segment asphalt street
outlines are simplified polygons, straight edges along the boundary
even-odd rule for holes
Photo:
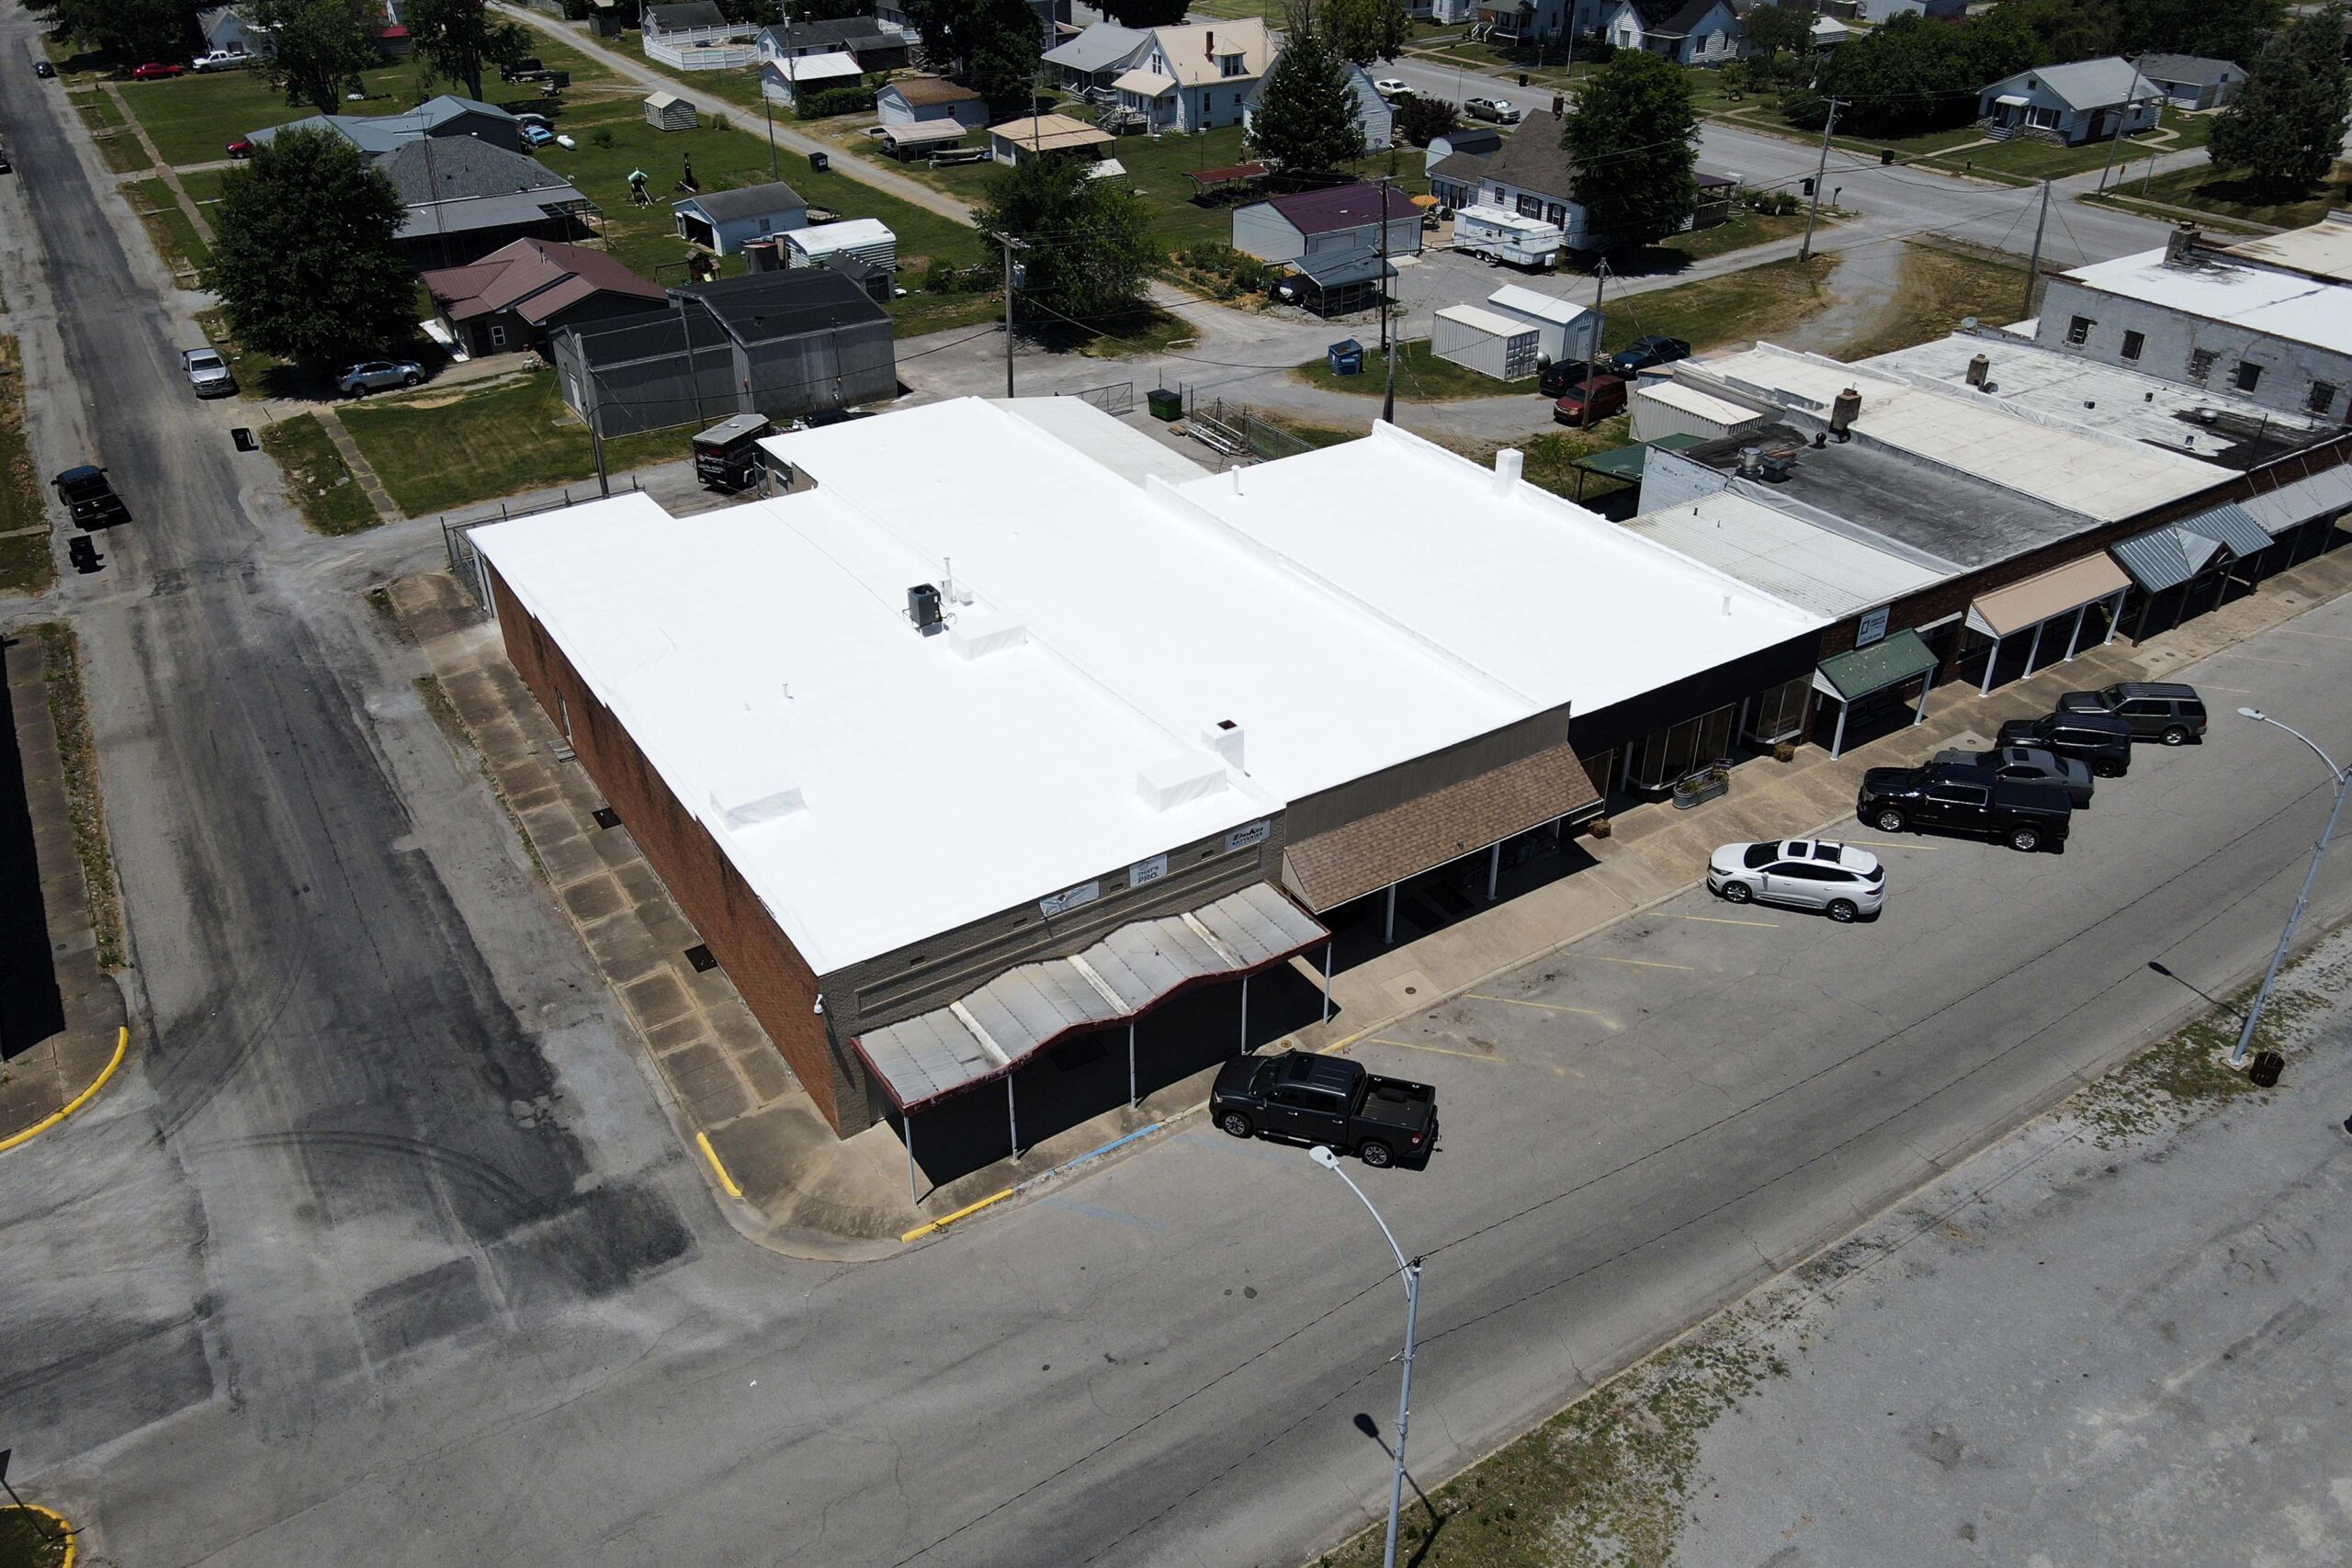
[[[18,1481],[91,1526],[94,1553],[127,1564],[636,1564],[658,1558],[833,1564],[1293,1562],[1385,1499],[1386,1460],[1351,1417],[1391,1408],[1398,1302],[1355,1200],[1297,1153],[1188,1127],[1044,1198],[877,1264],[847,1268],[785,1260],[737,1240],[677,1146],[625,1036],[476,773],[442,741],[411,682],[417,669],[334,562],[300,536],[261,458],[231,451],[228,408],[187,401],[169,359],[186,316],[28,67],[28,20],[0,12],[0,113],[36,232],[7,237],[39,264],[8,291],[25,323],[44,472],[89,451],[111,466],[137,520],[108,537],[109,569],[59,595],[84,637],[146,1021],[139,1073],[0,1168],[0,1390]],[[1686,897],[1358,1047],[1367,1061],[1441,1086],[1448,1144],[1430,1168],[1367,1181],[1404,1242],[1430,1255],[1414,1438],[1417,1469],[1442,1474],[1652,1344],[1942,1171],[2177,1015],[2182,996],[2144,971],[2148,957],[2217,987],[2263,957],[2324,807],[2318,771],[2289,740],[2221,721],[2213,745],[2147,756],[2087,814],[2067,854],[2036,857],[1939,840],[1892,847],[1892,912],[1860,929]],[[2352,606],[2328,606],[2193,670],[2218,701],[2256,701],[2351,749]],[[2318,917],[2345,913],[2352,874],[2339,862]]]

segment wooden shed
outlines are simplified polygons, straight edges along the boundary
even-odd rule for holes
[[[694,105],[684,98],[667,92],[656,92],[646,96],[642,103],[647,122],[659,130],[666,131],[688,130],[697,128],[697,114]]]

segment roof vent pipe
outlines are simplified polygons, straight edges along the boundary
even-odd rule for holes
[[[1990,365],[1989,355],[1980,353],[1972,357],[1966,369],[1966,384],[1978,389],[1984,387],[1989,374]]]
[[[1223,719],[1203,732],[1203,742],[1237,773],[1244,772],[1244,731],[1234,720]]]
[[[1496,453],[1494,462],[1495,486],[1498,494],[1507,496],[1521,481],[1523,475],[1523,453],[1520,449],[1505,447]]]
[[[1862,398],[1858,389],[1849,386],[1841,390],[1833,400],[1828,422],[1830,433],[1841,443],[1849,439],[1849,428],[1861,411]]]
[[[1232,492],[1237,495],[1242,494],[1242,466],[1238,464],[1229,465]]]
[[[1728,617],[1733,614],[1733,595],[1727,592],[1722,595],[1721,604],[1723,616]]]
[[[1763,469],[1762,450],[1759,446],[1749,446],[1739,448],[1737,471],[1740,478],[1756,479],[1761,476]]]

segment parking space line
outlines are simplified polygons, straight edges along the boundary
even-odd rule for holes
[[[1623,958],[1597,954],[1579,954],[1570,952],[1567,956],[1581,958],[1590,961],[1645,967],[1689,972],[1696,972],[1695,966]]]
[[[1923,842],[1915,840],[1898,841],[1875,840],[1864,839],[1843,839],[1836,841],[1859,847],[1891,849],[1917,850],[1932,852],[1939,852],[1952,847],[1947,844]]]
[[[1486,1054],[1466,1052],[1382,1037],[1374,1037],[1368,1043],[1437,1054],[1499,1065],[1508,1065],[1507,1059]]]
[[[1778,922],[1733,919],[1683,914],[1670,914],[1667,917],[1705,923],[1714,923],[1777,929]]]
[[[1606,1015],[1594,1010],[1577,1007],[1501,997],[1485,993],[1464,992],[1465,998],[1493,1001],[1517,1006],[1552,1011],[1572,1013],[1605,1019]]]

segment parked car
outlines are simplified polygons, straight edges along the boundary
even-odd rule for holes
[[[1919,768],[1876,768],[1866,771],[1856,804],[1857,818],[1882,831],[1934,830],[1996,839],[2025,853],[2063,843],[2068,835],[2072,808],[2066,793],[2058,786],[2003,780],[1985,768],[1932,763]]]
[[[34,71],[37,79],[53,79],[56,72],[51,62],[46,60],[35,61]]]
[[[184,68],[177,63],[153,62],[137,66],[130,74],[134,81],[144,81],[175,78],[184,74]]]
[[[218,349],[208,346],[182,351],[184,371],[197,396],[203,398],[234,394],[238,389],[232,373]]]
[[[240,68],[248,62],[249,56],[242,50],[214,50],[198,57],[190,62],[190,69],[199,73]]]
[[[414,387],[424,379],[423,367],[415,362],[379,360],[354,365],[343,371],[336,378],[336,385],[346,396],[360,397],[373,390],[397,387]]]
[[[552,130],[543,124],[525,123],[518,127],[519,134],[527,146],[534,149],[552,143],[556,139]]]
[[[2095,784],[2087,765],[2078,759],[2059,757],[2044,749],[2023,747],[2010,747],[1989,750],[1948,750],[1938,753],[1933,761],[1939,763],[1987,768],[1997,776],[2018,782],[2050,784],[2066,790],[2071,803],[2077,810],[2090,806]]]
[[[1630,377],[1644,369],[1688,358],[1691,351],[1689,342],[1659,334],[1649,334],[1636,340],[1610,358],[1611,365],[1620,375]]]
[[[1211,1119],[1228,1134],[1328,1146],[1338,1153],[1351,1153],[1376,1168],[1397,1164],[1424,1165],[1438,1141],[1439,1125],[1434,1089],[1430,1086],[1374,1075],[1353,1060],[1295,1050],[1278,1056],[1243,1056],[1227,1063],[1215,1082],[1210,1101]]]
[[[1609,363],[1605,358],[1597,363],[1577,359],[1558,361],[1544,367],[1539,374],[1539,391],[1544,398],[1555,400],[1592,377],[1610,374]]]
[[[2130,726],[2126,720],[2105,713],[2055,713],[2036,718],[2013,720],[2004,724],[1996,736],[1996,748],[2022,747],[2045,750],[2060,757],[2081,760],[2098,778],[2120,778],[2128,773],[2132,759]]]
[[[9,158],[4,144],[0,144],[0,174],[13,173],[13,164]]]
[[[2194,687],[2179,682],[2119,682],[2094,692],[2064,693],[2057,704],[2058,712],[2109,714],[2125,721],[2134,739],[2158,740],[2168,746],[2180,746],[2205,734],[2208,712]]]
[[[103,468],[84,464],[64,470],[52,478],[52,485],[75,526],[87,530],[128,520],[127,507],[111,487]]]
[[[1842,924],[1882,911],[1886,873],[1875,856],[1854,847],[1824,840],[1784,840],[1725,845],[1715,851],[1707,866],[1706,884],[1710,891],[1734,904],[1754,900],[1822,910]]]
[[[1463,107],[1469,118],[1504,124],[1516,124],[1522,117],[1522,112],[1508,99],[1481,97],[1471,97],[1466,100]]]
[[[225,150],[228,157],[234,159],[242,159],[251,157],[254,146],[248,138],[241,137],[228,143]]]
[[[1627,386],[1623,378],[1612,376],[1601,376],[1572,385],[1554,403],[1554,419],[1560,423],[1584,427],[1622,412],[1626,404]]]
[[[1374,82],[1375,91],[1385,98],[1392,98],[1402,96],[1410,96],[1411,90],[1408,85],[1398,78],[1380,78]]]

